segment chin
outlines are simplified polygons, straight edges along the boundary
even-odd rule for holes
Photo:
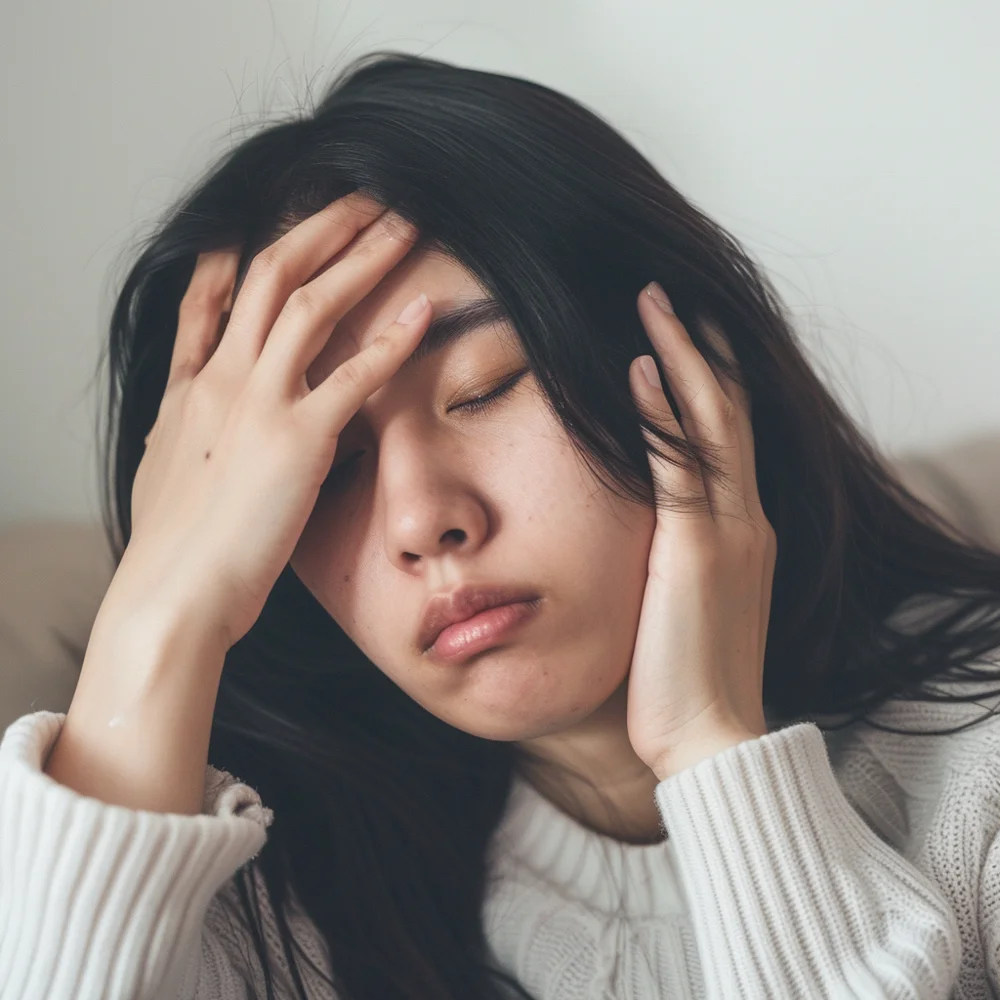
[[[443,720],[469,734],[484,739],[508,742],[515,742],[534,739],[567,730],[585,719],[600,707],[601,701],[578,708],[564,704],[552,705],[547,711],[541,710],[528,699],[515,705],[482,705],[475,714],[471,713],[466,705],[457,717],[440,716]]]
[[[595,665],[583,664],[572,670],[547,658],[497,654],[493,655],[484,654],[475,662],[453,669],[447,688],[432,691],[425,689],[417,699],[426,709],[451,726],[483,739],[511,742],[529,740],[564,731],[582,722],[606,705],[613,710],[610,699],[621,690],[628,671],[615,672],[618,676],[611,677]]]

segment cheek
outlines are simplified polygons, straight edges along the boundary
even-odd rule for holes
[[[385,603],[373,598],[373,581],[365,579],[358,569],[362,563],[356,558],[345,553],[339,537],[334,539],[322,526],[322,518],[308,522],[290,562],[294,571],[316,600],[367,658],[377,664],[384,661],[387,653],[385,623],[378,620],[378,609]],[[333,552],[339,553],[334,560]]]
[[[353,639],[357,590],[360,582],[356,571],[359,564],[356,544],[351,543],[349,533],[340,514],[336,517],[321,496],[302,533],[290,560],[292,569],[321,605]]]

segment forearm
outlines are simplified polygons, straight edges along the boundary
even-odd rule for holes
[[[139,609],[117,599],[110,589],[93,627],[77,687],[61,733],[45,765],[45,772],[57,782],[106,803],[136,809],[193,815],[201,811],[211,723],[226,649],[192,620],[149,605]]]

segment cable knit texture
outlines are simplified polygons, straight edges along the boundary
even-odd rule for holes
[[[825,734],[814,722],[794,722],[721,752],[659,783],[654,795],[669,837],[659,843],[631,846],[587,830],[518,778],[490,847],[491,880],[482,918],[495,960],[540,1000],[648,1000],[828,998],[983,1000],[1000,996],[1000,727],[1000,716],[947,736],[903,736],[858,725]],[[232,876],[260,852],[272,817],[253,788],[209,766],[203,815],[187,816],[128,810],[81,796],[47,777],[42,769],[65,716],[41,711],[12,723],[0,744],[0,1000],[243,1000],[248,982],[265,995],[250,935],[236,907]],[[980,717],[996,698],[974,703],[888,702],[873,718],[907,730],[951,727]],[[292,911],[291,926],[310,958],[328,969],[325,947],[304,913]],[[266,898],[263,908],[281,998],[293,998]],[[326,982],[301,964],[313,1000],[334,998]]]

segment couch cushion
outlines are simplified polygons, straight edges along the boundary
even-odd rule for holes
[[[979,540],[1000,549],[1000,431],[968,437],[925,452],[908,452],[893,461],[902,480],[915,494]]]
[[[113,571],[113,560],[101,525],[82,522],[41,520],[7,523],[0,531],[0,731],[21,714],[36,710],[65,711],[72,696],[90,630]]]

